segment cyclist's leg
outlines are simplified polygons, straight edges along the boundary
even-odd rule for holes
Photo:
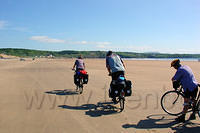
[[[190,98],[186,98],[185,96],[184,101],[183,114],[186,114],[188,109],[190,105]]]
[[[184,96],[185,94],[184,98],[184,102],[183,113],[186,114],[190,105],[192,104],[190,104],[191,98],[191,93],[187,88],[184,92]]]
[[[191,114],[189,119],[192,120],[196,119],[196,115],[195,117],[196,111],[196,101],[197,103],[196,98],[198,90],[198,88],[195,88],[195,90],[191,92],[190,91],[190,96],[193,103],[192,104],[192,110],[193,110],[192,114]]]
[[[118,71],[111,74],[112,77],[112,80],[117,80],[120,75],[123,75],[124,77],[124,71]]]
[[[195,110],[197,100],[196,99],[198,91],[198,87],[193,90],[195,91],[190,92],[191,99],[193,103],[193,113]]]
[[[117,78],[118,72],[115,72],[111,74],[112,80],[113,82],[113,80],[117,80],[118,76]]]
[[[185,97],[184,98],[184,102],[182,114],[175,119],[179,122],[185,122],[185,117],[190,104],[189,105],[190,100],[190,96],[187,90],[184,92]]]
[[[112,77],[111,85],[113,83],[113,81],[118,79],[118,72],[115,72],[111,74],[111,77]],[[112,100],[115,105],[117,103],[116,97],[114,96],[112,97]],[[114,89],[113,87],[111,87],[111,91],[114,91],[112,89]],[[110,85],[110,86],[112,86]]]

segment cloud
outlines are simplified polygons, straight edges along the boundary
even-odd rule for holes
[[[4,21],[0,20],[0,29],[2,29],[6,27],[7,23],[8,22]]]
[[[97,45],[97,48],[99,48],[103,49],[108,48],[104,45]]]
[[[47,36],[34,36],[30,37],[30,40],[33,40],[46,43],[65,43],[66,41],[65,40],[55,39],[54,38],[50,38]]]
[[[90,45],[99,45],[97,46],[102,45],[108,45],[112,43],[110,42],[101,42],[87,41],[82,40],[84,41],[70,41],[58,39],[52,38],[47,37],[49,36],[33,36],[28,39],[32,40],[45,43],[61,43],[70,44],[85,45],[89,44]]]
[[[67,43],[78,44],[86,44],[99,45],[108,45],[112,43],[110,42],[101,42],[87,41],[72,41]]]
[[[109,45],[113,43],[110,42],[97,42],[93,44],[102,45]]]

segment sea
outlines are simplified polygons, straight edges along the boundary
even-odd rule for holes
[[[158,60],[161,61],[171,61],[175,59],[178,59],[176,58],[122,58],[125,60],[141,60],[154,61]],[[200,59],[198,58],[177,58],[181,60],[179,61],[196,61],[200,62]]]

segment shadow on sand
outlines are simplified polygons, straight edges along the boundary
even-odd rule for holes
[[[80,93],[76,91],[71,89],[65,89],[63,90],[54,90],[45,92],[45,93],[50,94],[63,95],[77,95]]]
[[[144,129],[148,129],[146,130],[153,129],[158,129],[171,128],[174,132],[175,133],[199,133],[200,129],[200,124],[196,123],[192,123],[191,121],[187,121],[184,123],[178,123],[173,119],[175,118],[166,118],[170,116],[168,115],[159,114],[157,115],[151,115],[146,117],[146,119],[142,120],[141,120],[136,124],[126,124],[122,125],[122,127],[127,129],[127,128]]]
[[[59,105],[58,107],[66,109],[79,110],[85,110],[85,114],[90,116],[93,117],[99,117],[103,115],[109,115],[117,113],[119,113],[119,109],[111,104],[113,104],[113,102],[99,102],[96,104],[86,104],[79,106],[75,106],[63,105]]]

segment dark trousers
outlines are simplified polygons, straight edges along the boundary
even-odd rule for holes
[[[125,71],[117,71],[119,72],[115,72],[111,74],[112,78],[112,80],[117,80],[120,75],[123,75],[123,77],[125,73],[123,72]]]

